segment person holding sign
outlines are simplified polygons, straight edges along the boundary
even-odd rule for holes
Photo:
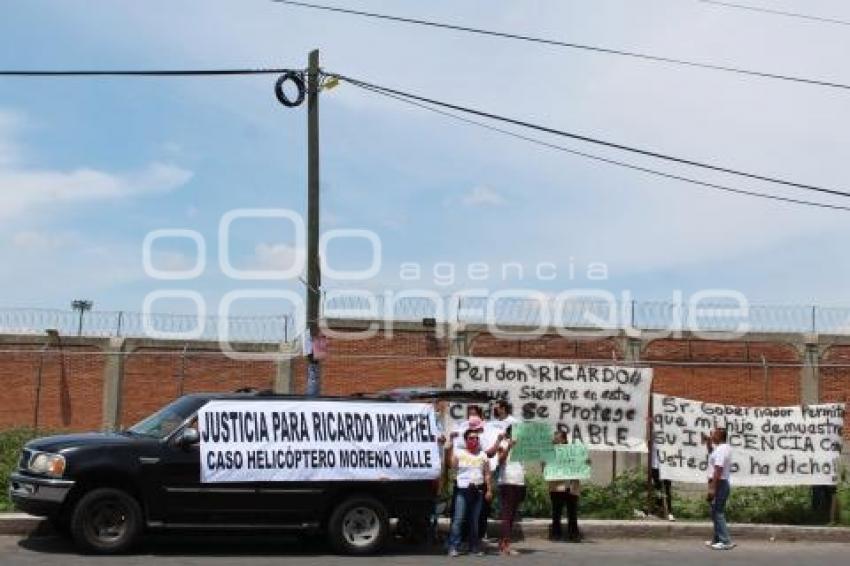
[[[499,467],[498,480],[501,505],[501,530],[499,544],[499,550],[501,555],[517,555],[518,552],[510,548],[512,531],[517,511],[526,494],[524,467],[521,462],[509,461],[509,454],[515,443],[511,436],[513,427],[509,426],[504,433],[499,435],[498,454]]]
[[[561,521],[564,507],[566,506],[568,519],[566,540],[573,542],[581,542],[582,538],[578,525],[577,517],[578,511],[578,502],[580,494],[580,481],[576,479],[550,479],[548,483],[552,512],[552,521],[550,529],[550,540],[561,540],[563,535]],[[567,433],[561,429],[554,432],[553,443],[556,447],[567,444]]]
[[[445,460],[450,466],[452,451],[464,448],[464,433],[471,428],[479,432],[483,432],[482,409],[477,405],[468,405],[466,408],[467,416],[467,420],[462,422],[449,433],[449,441]],[[452,492],[450,506],[450,516],[453,517],[457,498],[457,483],[455,480],[452,485]],[[470,423],[474,424],[470,428]]]
[[[708,469],[712,475],[707,495],[707,499],[711,506],[711,514],[714,530],[713,539],[705,544],[716,550],[730,550],[735,546],[731,541],[725,517],[725,508],[730,492],[730,486],[729,482],[732,460],[731,448],[727,441],[727,430],[723,428],[715,428],[712,433],[711,444],[714,448],[708,459]]]
[[[471,428],[464,433],[465,448],[454,450],[451,457],[451,465],[457,471],[456,478],[457,485],[455,507],[450,530],[449,543],[449,557],[458,557],[462,536],[463,526],[467,525],[469,552],[479,555],[485,554],[480,548],[480,539],[478,531],[478,523],[483,501],[492,499],[490,468],[487,455],[480,447],[480,432]]]

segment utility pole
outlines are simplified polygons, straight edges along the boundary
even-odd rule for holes
[[[319,224],[320,220],[319,141],[319,50],[309,52],[307,77],[308,161],[307,182],[308,186],[307,265],[307,295],[306,314],[311,350],[308,355],[307,396],[317,396],[321,394],[321,362],[313,353],[319,337],[319,307],[321,279],[319,257]]]

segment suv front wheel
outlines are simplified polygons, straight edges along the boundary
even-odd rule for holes
[[[388,535],[389,529],[389,520],[387,511],[384,505],[372,497],[365,496],[348,498],[334,510],[330,518],[328,526],[328,532],[330,543],[337,552],[353,555],[362,555],[375,553],[382,547]]]
[[[84,551],[100,554],[116,554],[126,551],[137,541],[142,529],[142,512],[137,500],[123,490],[111,488],[97,488],[85,494],[75,506],[71,520],[71,533],[76,544]]]

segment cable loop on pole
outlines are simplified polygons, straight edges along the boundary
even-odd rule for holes
[[[302,104],[306,95],[306,85],[303,77],[303,73],[294,71],[288,71],[280,76],[275,85],[275,95],[279,102],[284,106],[289,108],[296,107]],[[295,86],[297,90],[297,95],[294,100],[289,98],[284,90],[284,86],[287,81],[291,81]]]

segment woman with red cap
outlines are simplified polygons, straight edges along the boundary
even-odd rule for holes
[[[450,457],[451,466],[456,470],[456,500],[448,544],[450,557],[454,557],[459,555],[464,524],[467,526],[469,549],[470,553],[482,555],[478,530],[479,515],[484,501],[492,499],[490,468],[487,454],[482,450],[480,436],[483,429],[483,423],[479,417],[471,417],[468,422],[468,426],[463,435],[465,447],[452,450]]]

